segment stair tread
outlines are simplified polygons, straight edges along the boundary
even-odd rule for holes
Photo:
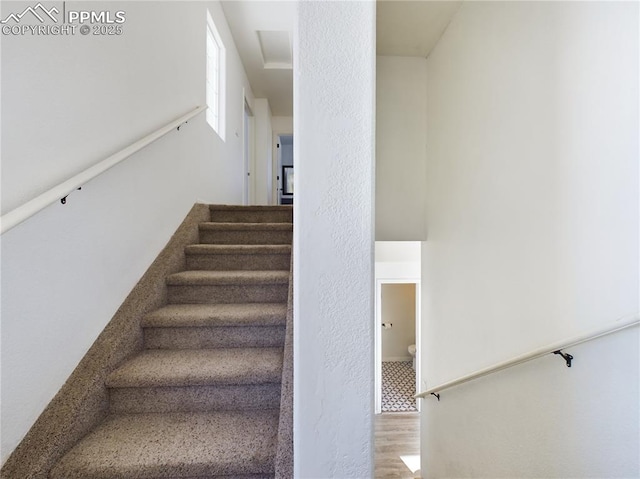
[[[201,230],[229,231],[227,230],[242,231],[263,231],[267,230],[284,231],[293,231],[293,223],[288,223],[284,222],[280,223],[271,223],[267,222],[263,223],[224,222],[203,222],[198,225]]]
[[[291,245],[230,245],[208,244],[193,244],[185,247],[185,254],[209,254],[232,255],[243,254],[248,255],[271,254],[279,254],[286,255],[291,254]]]
[[[143,327],[200,327],[223,326],[285,326],[287,307],[286,303],[230,303],[228,304],[181,304],[169,305],[154,311],[145,316],[141,323]]]
[[[293,221],[293,208],[285,206],[253,206],[211,205],[209,209],[210,217],[209,222],[222,222],[226,223],[230,222],[249,223],[279,223],[277,222],[290,223]]]
[[[191,271],[184,271],[172,274],[167,276],[166,281],[168,285],[240,285],[271,284],[283,284],[288,282],[289,278],[289,271],[279,270],[238,270],[224,271],[202,270],[195,270]]]
[[[237,211],[241,212],[248,211],[254,212],[281,211],[292,211],[294,207],[287,205],[253,205],[249,206],[239,205],[209,205],[209,211]]]
[[[188,349],[146,350],[126,362],[107,377],[106,383],[107,387],[176,387],[223,384],[259,384],[280,382],[282,371],[282,348],[226,348],[224,349]]]
[[[273,474],[279,412],[275,410],[246,410],[242,411],[227,411],[180,413],[153,413],[114,415],[109,417],[64,456],[53,469],[50,478],[55,479],[73,479],[90,477],[94,479],[131,478],[169,478],[253,474]]]

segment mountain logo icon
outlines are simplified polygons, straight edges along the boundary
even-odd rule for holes
[[[1,24],[5,24],[12,20],[16,23],[20,23],[23,17],[28,13],[30,13],[38,19],[41,23],[45,23],[45,15],[50,18],[53,22],[58,23],[58,19],[53,15],[59,13],[58,9],[54,7],[48,10],[40,3],[39,3],[33,7],[29,6],[21,13],[17,14],[13,13],[9,15],[3,20],[0,21]]]

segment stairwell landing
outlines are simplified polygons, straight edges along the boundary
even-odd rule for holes
[[[288,310],[292,225],[292,207],[256,207],[210,206],[210,221],[199,224],[199,243],[185,247],[186,269],[166,276],[168,304],[142,317],[144,350],[129,359],[108,375],[105,382],[109,392],[109,415],[57,462],[50,474],[51,479],[101,478],[274,478],[280,414],[283,351]]]

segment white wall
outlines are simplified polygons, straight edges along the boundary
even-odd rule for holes
[[[127,13],[122,36],[109,37],[2,37],[2,212],[6,212],[177,117],[205,101],[205,47],[206,7],[210,8],[227,49],[227,140],[223,143],[200,116],[99,177],[71,195],[66,206],[57,203],[2,236],[2,415],[2,463],[61,386],[196,200],[240,204],[242,197],[242,88],[251,91],[218,2],[121,2],[116,5]],[[74,9],[111,9],[113,4],[73,2]],[[2,16],[32,4],[2,2]]]
[[[403,57],[377,56],[376,101],[377,117],[376,126],[376,241],[419,241],[426,239],[425,214],[425,193],[424,189],[426,148],[426,59],[416,57]]]
[[[416,309],[416,284],[409,284],[400,283],[396,284],[381,284],[381,315],[382,323],[391,323],[392,327],[388,329],[382,329],[382,361],[394,361],[411,360],[411,356],[408,351],[408,346],[416,343],[415,331],[416,331],[415,317]]]
[[[413,241],[375,241],[375,258],[376,262],[415,262],[420,263],[421,259],[421,242]]]
[[[551,355],[442,392],[439,403],[432,397],[423,402],[422,431],[422,458],[424,478],[475,477],[491,478],[504,477],[531,478],[638,478],[638,405],[639,401],[638,378],[640,374],[637,357],[638,338],[637,331],[617,333],[570,349],[575,361],[568,369],[561,358]]]
[[[253,204],[262,205],[267,205],[272,203],[272,197],[270,189],[272,182],[272,173],[273,169],[272,158],[272,136],[271,111],[267,99],[256,99],[254,101],[255,131],[255,167],[254,171],[255,193]]]
[[[294,362],[294,453],[295,478],[353,478],[372,477],[373,449],[372,419],[374,374],[373,369],[373,216],[375,84],[375,2],[299,2],[298,7],[293,59],[297,69],[294,85],[294,141],[296,206],[294,212]]]
[[[428,60],[427,215],[429,238],[423,250],[424,377],[431,386],[638,312],[638,219],[638,3],[536,2],[465,2]],[[426,400],[423,427],[423,470],[431,477],[637,477],[640,473],[638,462],[638,328],[572,349],[576,359],[571,369],[552,356],[443,393],[440,401]]]
[[[413,241],[375,241],[375,276],[376,280],[385,279],[420,279],[421,275],[421,252],[422,246],[421,242]]]
[[[286,117],[280,116],[272,116],[272,124],[273,130],[275,134],[293,134],[293,116]]]

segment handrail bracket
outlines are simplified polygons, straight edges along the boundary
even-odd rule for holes
[[[553,352],[553,354],[563,356],[561,357],[565,359],[567,368],[572,366],[572,364],[573,357],[571,354],[565,353],[560,350],[557,350]]]
[[[61,204],[64,205],[65,205],[67,201],[67,197],[68,197],[70,193],[67,195],[66,195],[60,199]],[[81,190],[82,188],[83,187],[78,187],[77,190]]]
[[[440,394],[432,392],[432,393],[429,394],[432,395],[436,397],[439,403],[440,399]]]

